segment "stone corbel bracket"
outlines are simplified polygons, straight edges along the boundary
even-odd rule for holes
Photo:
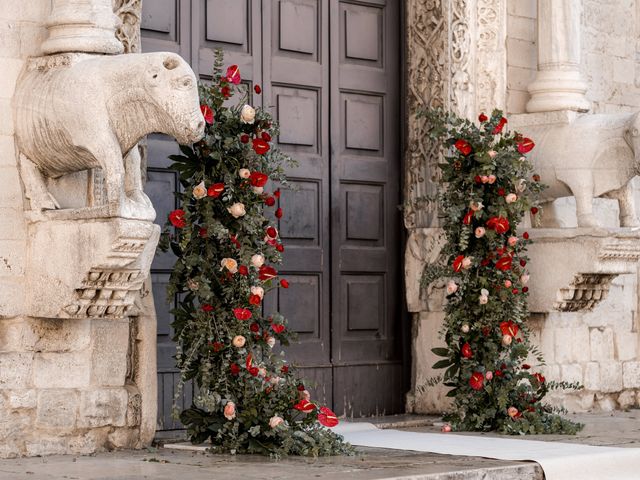
[[[606,298],[612,281],[617,276],[623,274],[635,274],[640,257],[640,229],[604,229],[600,228],[554,229],[541,228],[529,230],[534,244],[529,247],[529,254],[531,261],[528,265],[531,276],[529,307],[530,312],[571,311],[590,311]]]
[[[28,285],[31,291],[28,307],[29,315],[44,318],[122,318],[137,314],[135,304],[149,270],[160,235],[160,227],[148,221],[117,218],[78,219],[74,218],[58,218],[34,222],[29,225],[30,242],[29,249]]]

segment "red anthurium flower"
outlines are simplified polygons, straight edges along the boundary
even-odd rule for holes
[[[237,65],[232,65],[227,69],[226,76],[229,82],[234,84],[237,85],[241,82],[241,77],[239,69]]]
[[[461,351],[462,356],[468,359],[472,358],[473,354],[471,347],[469,343],[466,343],[462,346]]]
[[[516,336],[519,330],[519,326],[512,321],[510,319],[509,321],[501,322],[500,325],[500,329],[503,335],[510,335],[514,338]]]
[[[471,222],[474,214],[473,210],[469,210],[463,219],[463,224],[465,225],[469,225]]]
[[[201,307],[202,311],[206,312],[210,312],[214,310],[214,308],[212,305],[208,304],[203,304]]]
[[[321,407],[318,416],[318,420],[322,425],[330,428],[338,425],[339,421],[337,417],[334,412],[332,412],[329,408],[325,407]]]
[[[303,399],[304,400],[300,400],[297,404],[295,404],[293,408],[304,413],[310,413],[314,411],[316,407],[316,405],[311,402],[307,400]]]
[[[237,376],[240,372],[240,367],[238,364],[234,363],[230,365],[230,371],[232,375]]]
[[[208,124],[213,124],[214,120],[214,116],[213,112],[209,106],[205,105],[201,105],[200,108],[205,121]]]
[[[207,229],[205,228],[200,228],[198,232],[199,236],[202,238],[206,238],[208,233]]]
[[[280,324],[271,324],[271,327],[273,331],[277,334],[279,334],[283,332],[286,328],[284,325]]]
[[[225,98],[229,98],[231,95],[231,91],[230,87],[225,85],[221,89],[221,93]]]
[[[462,267],[462,263],[465,257],[463,256],[465,255],[458,255],[454,260],[452,266],[454,271],[457,272],[461,271]]]
[[[249,353],[246,359],[245,365],[248,370],[252,365],[252,355],[253,354]]]
[[[501,133],[505,124],[507,123],[507,119],[504,117],[502,117],[499,122],[494,129],[492,133],[495,135]]]
[[[223,192],[225,188],[225,187],[224,183],[215,183],[208,187],[207,191],[207,195],[211,197],[216,198],[220,196]]]
[[[471,377],[469,381],[469,383],[472,389],[476,390],[480,390],[483,388],[484,376],[482,373],[478,372],[474,372]]]
[[[238,272],[239,274],[244,276],[248,275],[248,270],[247,266],[243,265],[240,265],[238,268]]]
[[[260,370],[256,367],[250,367],[248,370],[249,374],[255,377],[258,375],[259,371]]]
[[[286,279],[282,279],[280,282],[280,286],[281,284],[282,288],[286,288],[285,289],[289,288],[289,283]]]
[[[538,373],[534,373],[533,376],[540,384],[544,383],[546,380],[544,376],[542,374]]]
[[[273,267],[265,265],[264,265],[260,267],[259,272],[259,276],[260,280],[265,281],[269,280],[276,277],[277,276],[277,272]]]
[[[507,271],[511,269],[512,267],[512,259],[510,256],[506,256],[501,258],[497,261],[495,265],[496,269],[503,271]]]
[[[257,187],[264,187],[268,181],[269,177],[265,174],[260,172],[251,172],[249,179],[250,182],[252,186]]]
[[[508,231],[510,227],[508,219],[499,215],[498,217],[492,217],[486,222],[487,228],[494,230],[499,234],[503,234]]]
[[[178,209],[171,212],[168,217],[170,222],[174,227],[179,228],[184,228],[186,225],[186,220],[184,219],[185,211],[181,209]]]
[[[268,132],[262,132],[261,137],[264,141],[269,142],[273,139],[272,138]]]
[[[260,305],[262,300],[260,296],[259,295],[251,294],[249,298],[249,303],[252,305]]]
[[[239,320],[248,320],[251,318],[252,314],[250,310],[243,308],[236,308],[234,309],[233,310],[234,316]]]
[[[535,144],[530,138],[523,138],[517,145],[517,149],[519,153],[524,154],[528,153],[529,152],[534,148]]]
[[[482,123],[487,121],[488,119],[488,117],[483,113],[481,113],[478,118],[479,121],[482,122]]]
[[[267,196],[264,201],[265,205],[269,206],[270,207],[275,205],[275,198],[270,196]]]
[[[457,150],[465,156],[469,155],[472,151],[472,148],[470,144],[466,141],[462,139],[458,139],[455,143],[454,146]]]
[[[260,93],[261,95],[262,90],[260,86],[261,85],[256,84],[254,87],[254,89],[255,93],[259,95]]]
[[[267,153],[270,149],[268,142],[267,142],[260,138],[260,139],[257,138],[253,140],[253,148],[257,155],[263,155]]]
[[[279,207],[275,212],[275,217],[279,219],[282,218],[283,214],[283,212],[282,208]]]

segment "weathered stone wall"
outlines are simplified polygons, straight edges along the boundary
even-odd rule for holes
[[[0,0],[0,133],[0,457],[62,453],[90,453],[104,448],[137,446],[139,442],[140,410],[141,398],[133,379],[136,374],[130,363],[130,319],[39,319],[24,317],[25,275],[28,230],[25,218],[23,193],[18,171],[14,135],[12,100],[16,82],[27,57],[41,54],[38,48],[47,35],[43,25],[51,7],[51,0]],[[52,244],[50,255],[60,255]],[[38,285],[30,285],[31,291],[37,291]]]

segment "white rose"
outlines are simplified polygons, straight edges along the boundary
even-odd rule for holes
[[[466,334],[467,333],[470,331],[470,328],[468,324],[463,324],[461,328],[461,331]]]
[[[241,348],[245,345],[246,341],[246,339],[245,337],[241,335],[238,335],[234,337],[232,341],[233,346],[237,348]]]
[[[479,296],[479,303],[480,305],[484,305],[488,303],[488,297],[483,295]]]
[[[447,292],[448,294],[452,294],[456,292],[458,289],[458,285],[453,281],[449,281],[447,284]]]
[[[253,186],[252,189],[252,190],[255,194],[260,195],[264,192],[264,187]]]
[[[252,286],[250,290],[253,295],[257,295],[258,296],[262,299],[264,296],[264,290],[262,287],[256,286]]]
[[[462,267],[463,269],[467,269],[471,266],[472,262],[472,257],[465,257],[462,262]]]
[[[512,203],[516,201],[517,199],[517,195],[514,193],[510,193],[506,195],[505,199],[507,203]]]
[[[254,108],[252,106],[248,105],[244,105],[241,111],[240,117],[242,122],[246,124],[254,124],[255,118],[256,113]]]
[[[204,181],[197,185],[193,188],[193,197],[197,199],[201,199],[207,196],[207,189],[206,189]]]
[[[269,425],[272,429],[277,427],[283,423],[284,422],[283,418],[282,418],[278,416],[273,416],[269,421]]]
[[[489,295],[489,291],[488,290],[483,288],[480,293],[484,296],[488,296]]]
[[[488,152],[489,157],[493,159],[494,158],[497,156],[497,152],[493,150],[489,151]]]
[[[521,274],[520,280],[523,285],[528,283],[529,279],[530,278],[528,274],[523,274],[522,276]]]
[[[476,211],[478,211],[482,209],[483,208],[483,204],[480,200],[479,202],[472,201],[470,204],[470,206],[471,210]]]
[[[484,227],[477,227],[475,230],[475,237],[479,239],[480,238],[481,238],[485,235],[486,231]]]
[[[244,216],[246,212],[244,204],[240,203],[234,203],[234,204],[227,208],[228,212],[233,216],[237,218]]]
[[[266,342],[270,348],[273,348],[275,346],[276,340],[274,337],[270,336],[269,336],[266,341]]]
[[[505,334],[502,338],[502,344],[505,346],[509,346],[512,342],[513,339],[511,335]]]
[[[260,268],[263,265],[265,261],[265,257],[261,254],[255,254],[251,257],[251,261],[252,265],[256,268]]]
[[[239,169],[238,174],[240,178],[246,179],[250,178],[251,173],[249,169],[244,168],[240,168],[242,169]]]

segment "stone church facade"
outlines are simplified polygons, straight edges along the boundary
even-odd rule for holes
[[[168,399],[158,395],[157,322],[164,316],[149,277],[159,230],[143,206],[132,197],[109,198],[113,188],[121,188],[106,157],[102,168],[85,169],[79,152],[68,152],[54,140],[65,175],[58,180],[38,176],[36,139],[50,141],[53,125],[29,127],[33,111],[25,78],[45,86],[57,72],[88,67],[93,55],[101,63],[111,56],[139,52],[145,40],[162,38],[164,25],[141,0],[0,0],[0,206],[3,220],[0,227],[0,457],[62,453],[88,453],[107,448],[139,448],[152,442],[158,422],[158,405]],[[384,130],[386,140],[396,135],[403,158],[392,175],[368,184],[362,179],[348,181],[351,198],[371,199],[379,192],[402,188],[403,224],[396,227],[407,235],[403,259],[395,261],[404,289],[406,308],[397,307],[398,317],[405,324],[407,361],[389,362],[389,378],[408,377],[394,384],[400,396],[406,394],[406,411],[437,414],[447,407],[443,390],[422,385],[433,374],[431,348],[439,344],[438,332],[442,319],[442,285],[419,289],[420,272],[437,250],[438,212],[419,204],[419,197],[435,192],[437,151],[426,139],[424,123],[415,115],[420,108],[442,106],[472,118],[495,107],[506,110],[511,127],[530,133],[542,149],[538,163],[566,155],[566,144],[578,139],[585,144],[584,165],[595,171],[611,165],[611,158],[623,159],[635,173],[635,115],[640,109],[640,72],[637,57],[640,28],[640,1],[597,2],[592,0],[371,0],[357,5],[372,11],[358,13],[349,2],[332,1],[330,7],[314,0],[178,0],[161,3],[169,11],[230,11],[258,21],[270,5],[303,19],[318,17],[319,32],[335,7],[364,31],[372,25],[386,30],[387,11],[398,10],[395,60],[401,61],[399,93],[391,110],[401,112],[399,129]],[[594,199],[595,225],[587,225],[584,200],[579,194],[578,219],[573,198],[561,198],[548,205],[542,227],[531,231],[538,243],[532,248],[531,327],[547,362],[545,374],[549,379],[583,382],[584,390],[552,399],[574,411],[625,409],[640,404],[637,262],[640,258],[640,235],[625,215],[637,191],[633,180],[627,196]],[[144,132],[134,129],[136,113],[105,103],[114,134],[126,146],[125,166],[140,172],[139,162],[153,162],[155,138],[132,148],[141,134],[160,130],[178,137],[181,132],[170,126],[189,124],[188,101],[169,91],[172,107]],[[354,40],[344,62],[355,68],[372,63],[380,70],[391,57],[383,45],[375,52]],[[344,141],[355,158],[388,154],[370,140],[366,125]],[[126,81],[142,61],[132,54],[104,85],[125,91],[140,74]],[[382,111],[375,104],[384,94],[347,90],[347,103],[365,113]],[[290,147],[311,163],[322,149],[302,130],[289,138]],[[86,104],[78,105],[63,129],[88,113],[98,122],[107,120],[91,104],[102,92],[86,91]],[[303,112],[325,85],[297,86],[294,105]],[[306,54],[319,59],[323,50],[317,45],[295,42],[285,49],[291,62]],[[362,227],[345,242],[375,248],[378,234]],[[184,67],[167,53],[157,70],[168,76]],[[352,332],[380,333],[354,312]],[[353,293],[359,291],[358,279],[383,290],[371,274],[351,275]],[[51,87],[50,108],[67,91]],[[227,43],[241,48],[244,40],[231,33]],[[332,384],[335,398],[347,380]],[[568,132],[557,140],[544,140],[557,131]],[[101,144],[94,150],[107,157],[110,149]],[[272,82],[282,91],[290,87],[281,79]],[[579,192],[588,180],[579,180],[571,191]],[[182,20],[175,20],[172,29],[186,28]],[[299,237],[300,248],[315,239]],[[327,103],[318,102],[318,111],[329,110]],[[306,177],[305,184],[321,184]]]

